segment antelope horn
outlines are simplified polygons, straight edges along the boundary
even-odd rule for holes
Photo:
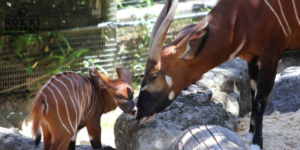
[[[178,2],[178,0],[168,0],[155,23],[152,33],[150,41],[150,45],[149,54],[150,60],[153,60],[157,62],[159,61],[160,56],[164,41],[169,27],[172,21],[175,14]]]

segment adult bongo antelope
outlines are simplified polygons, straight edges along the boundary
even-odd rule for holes
[[[138,110],[136,119],[142,122],[148,122],[159,112],[166,108],[184,88],[188,87],[192,83],[200,79],[203,74],[209,70],[223,63],[236,57],[242,58],[248,62],[248,66],[251,79],[253,101],[251,120],[248,138],[252,139],[251,149],[259,149],[263,148],[262,132],[262,125],[263,115],[269,94],[273,86],[276,70],[281,54],[285,51],[291,51],[300,48],[300,0],[220,0],[216,6],[212,9],[208,15],[196,24],[190,25],[183,28],[172,42],[163,47],[163,45],[168,29],[174,16],[178,0],[168,0],[161,12],[154,26],[151,37],[149,53],[149,57],[146,66],[137,105]]]
[[[126,68],[118,68],[116,69],[119,79],[111,80],[101,73],[90,67],[89,71],[90,77],[77,74],[73,72],[64,72],[56,75],[49,79],[39,91],[34,102],[31,112],[33,119],[32,135],[36,137],[35,143],[38,145],[41,139],[41,134],[39,130],[40,125],[42,129],[44,142],[44,150],[67,150],[65,149],[75,150],[76,137],[78,132],[86,125],[93,149],[102,149],[101,140],[101,135],[100,118],[102,114],[114,110],[118,105],[127,115],[135,114],[133,99],[133,90],[130,85],[131,77],[130,71]]]

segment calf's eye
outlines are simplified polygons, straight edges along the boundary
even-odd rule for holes
[[[114,96],[118,99],[122,99],[122,97],[123,96],[119,95]]]

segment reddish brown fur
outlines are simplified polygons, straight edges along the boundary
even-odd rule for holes
[[[53,76],[39,91],[34,102],[31,112],[33,120],[32,134],[35,136],[39,134],[39,128],[41,125],[44,139],[44,150],[53,149],[67,149],[69,144],[72,145],[69,149],[75,149],[75,143],[70,143],[72,136],[77,134],[77,132],[86,125],[89,135],[92,137],[91,142],[93,149],[102,149],[100,135],[101,135],[100,120],[101,114],[114,110],[117,106],[117,102],[120,103],[125,99],[130,100],[130,95],[132,97],[133,92],[129,84],[130,82],[130,72],[123,68],[118,72],[120,79],[110,80],[102,74],[93,69],[90,69],[90,73],[91,77],[82,76],[73,72],[66,72]],[[115,98],[116,94],[121,95],[122,99]],[[123,73],[126,72],[126,76],[122,78]],[[64,86],[61,82],[62,82],[66,85]],[[55,86],[59,89],[58,91]],[[62,94],[64,98],[60,95]],[[63,102],[65,101],[67,105]]]
[[[150,57],[146,65],[145,73],[145,77],[142,84],[143,89],[140,93],[137,106],[139,109],[137,116],[137,120],[150,120],[148,118],[161,111],[169,105],[173,99],[167,98],[170,93],[177,95],[192,83],[200,79],[202,75],[211,69],[235,57],[240,57],[246,60],[253,76],[253,80],[257,82],[257,89],[253,103],[252,118],[255,124],[249,128],[251,133],[255,130],[253,144],[258,145],[262,148],[262,118],[267,99],[274,82],[277,65],[281,55],[285,51],[295,50],[300,48],[300,24],[297,19],[297,14],[300,18],[300,0],[220,0],[216,6],[210,12],[206,17],[196,24],[188,26],[181,30],[174,41],[161,48],[151,49]],[[172,78],[172,86],[168,87],[164,77]],[[164,41],[164,37],[158,37],[157,41]],[[168,3],[176,3],[175,0],[169,0]],[[198,36],[203,32],[207,37]],[[296,16],[293,1],[297,9]],[[197,32],[200,28],[205,28],[205,30]],[[280,3],[282,6],[282,12],[280,8]],[[163,89],[159,91],[152,89]],[[169,26],[169,24],[165,24],[164,26]],[[160,18],[158,21],[164,19]],[[155,79],[153,75],[157,76]]]

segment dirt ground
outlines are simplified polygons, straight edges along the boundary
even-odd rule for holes
[[[264,116],[263,126],[263,130],[264,150],[300,150],[300,111],[299,111],[295,113],[290,113],[282,114],[276,113],[276,112],[271,115],[267,116]],[[243,118],[240,118],[237,133],[242,139],[248,148],[250,148],[251,143],[252,142],[245,139],[248,133],[249,127],[250,117],[250,113]]]

